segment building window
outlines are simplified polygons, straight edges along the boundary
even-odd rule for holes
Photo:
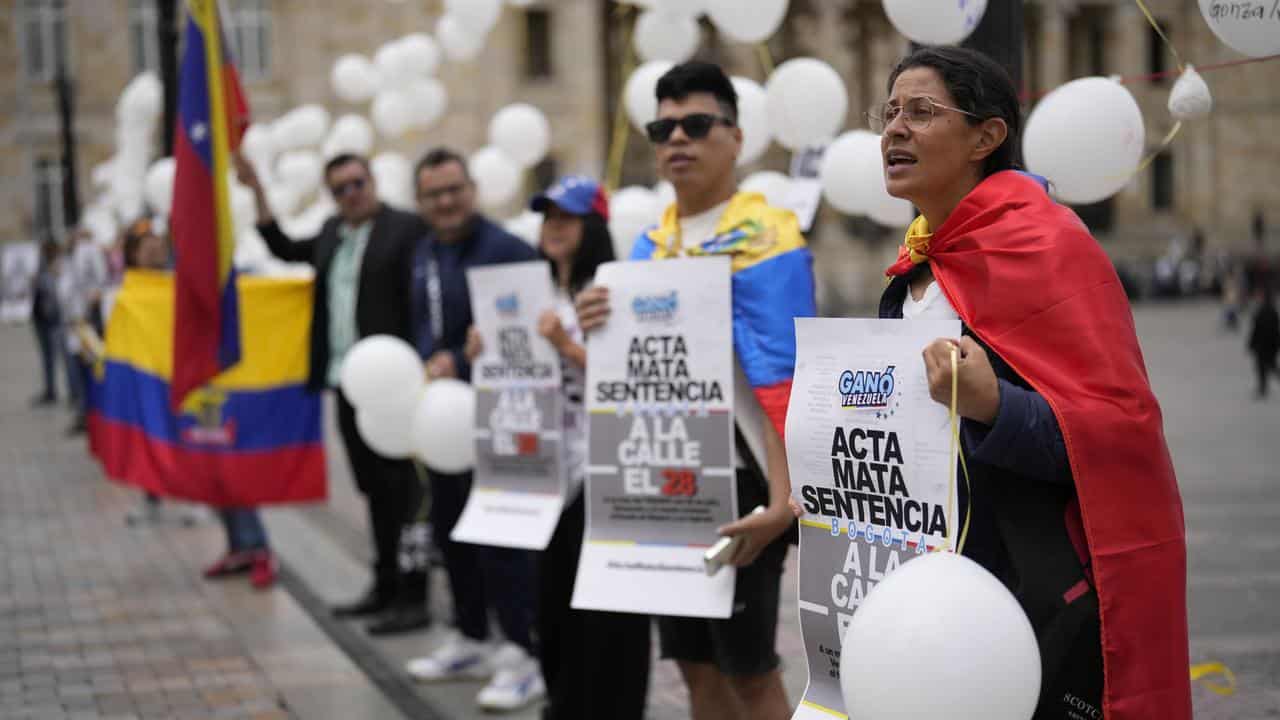
[[[131,45],[132,66],[135,74],[150,70],[158,72],[160,68],[158,32],[158,15],[157,6],[154,0],[130,0],[129,9],[129,30]]]
[[[50,82],[54,79],[60,59],[66,60],[66,23],[65,0],[21,0],[22,19],[21,32],[23,47],[23,59],[26,77],[29,82]]]
[[[65,233],[65,215],[63,201],[62,171],[60,162],[56,158],[44,157],[37,157],[33,163],[34,191],[34,217],[36,237],[42,240],[61,240]]]
[[[1155,27],[1148,27],[1148,72],[1154,76],[1152,80],[1153,84],[1161,84],[1165,81],[1162,74],[1167,71],[1165,43]],[[1157,20],[1161,27],[1168,27],[1163,21]]]
[[[1069,60],[1071,77],[1106,75],[1107,28],[1113,24],[1109,7],[1088,6],[1080,8],[1069,24],[1070,55]]]
[[[229,6],[229,12],[225,15],[227,25],[226,32],[237,67],[242,78],[249,81],[266,79],[270,76],[271,58],[271,31],[272,23],[269,0],[237,0]]]
[[[551,39],[551,13],[543,9],[531,9],[525,12],[525,78],[531,80],[545,80],[551,78],[553,74]]]
[[[1167,150],[1156,155],[1152,164],[1152,182],[1151,186],[1152,198],[1152,206],[1154,210],[1165,211],[1173,209],[1174,205],[1174,197],[1173,156]]]

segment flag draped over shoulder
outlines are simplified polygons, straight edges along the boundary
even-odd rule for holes
[[[228,183],[231,153],[237,148],[247,123],[248,111],[239,80],[223,42],[216,0],[188,0],[185,52],[181,63],[178,116],[173,149],[176,165],[171,225],[177,260],[172,374],[170,405],[177,409],[190,393],[238,362],[241,357],[239,306],[232,260],[235,244]]]
[[[167,272],[129,271],[115,302],[106,330],[104,358],[97,369],[89,393],[89,436],[91,449],[112,479],[162,495],[223,507],[323,500],[326,496],[325,462],[322,443],[320,395],[306,391],[312,288],[310,280],[243,277],[237,280],[244,320],[244,357],[239,364],[189,395],[180,409],[172,411],[168,401],[172,376],[175,307],[172,278]]]

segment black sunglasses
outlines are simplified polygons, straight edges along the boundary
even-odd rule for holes
[[[716,124],[722,124],[728,127],[733,127],[735,123],[727,117],[705,113],[695,113],[679,118],[666,118],[653,121],[646,124],[647,136],[652,143],[664,143],[668,141],[678,125],[686,136],[693,140],[705,138]]]
[[[330,192],[334,198],[342,198],[349,192],[353,190],[358,191],[363,189],[366,182],[364,178],[356,178],[330,187]]]

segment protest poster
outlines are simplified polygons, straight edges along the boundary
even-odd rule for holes
[[[472,364],[472,381],[476,394],[476,460],[472,488],[463,511],[450,537],[455,541],[524,549],[545,549],[558,522],[565,498],[566,486],[561,428],[562,417],[561,366],[558,352],[537,330],[540,314],[553,308],[553,290],[549,266],[544,260],[473,268],[467,271],[474,323],[482,338],[484,350]]]
[[[856,609],[877,582],[905,562],[924,553],[952,547],[957,500],[950,470],[953,463],[949,411],[930,397],[921,352],[930,342],[942,337],[958,338],[961,330],[958,320],[796,319],[797,360],[786,425],[786,443],[793,496],[805,512],[800,521],[798,601],[809,676],[807,688],[792,720],[847,718],[840,685],[839,668],[843,635]],[[875,653],[875,648],[849,648],[853,652]]]
[[[27,321],[31,314],[34,296],[33,285],[39,267],[39,252],[35,242],[19,242],[0,245],[0,322],[11,323],[19,323]]]
[[[574,608],[725,619],[731,615],[736,572],[730,567],[708,577],[703,566],[703,553],[719,539],[716,528],[737,518],[736,482],[733,465],[733,360],[729,258],[719,257],[605,264],[597,272],[597,282],[609,288],[611,313],[605,327],[589,334],[587,375],[588,461],[586,484],[587,525],[572,604]]]

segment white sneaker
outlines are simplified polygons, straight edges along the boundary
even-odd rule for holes
[[[406,665],[406,671],[416,680],[423,682],[439,682],[443,681],[484,679],[493,674],[493,667],[488,660],[493,648],[488,644],[467,638],[457,631],[453,631],[443,644],[428,656],[411,660]]]
[[[507,643],[496,652],[491,661],[496,670],[494,677],[477,695],[477,703],[482,709],[490,711],[508,711],[522,708],[545,697],[546,690],[538,661],[530,656],[519,646]]]

